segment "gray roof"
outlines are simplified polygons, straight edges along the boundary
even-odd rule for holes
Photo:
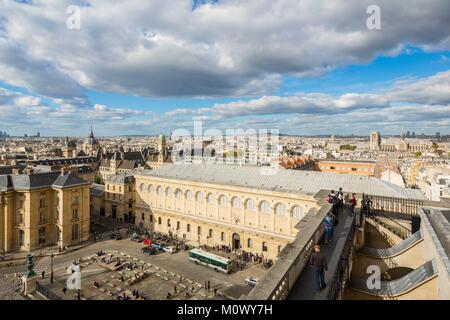
[[[313,195],[322,190],[327,190],[343,188],[344,192],[364,193],[373,195],[425,200],[424,195],[418,190],[408,189],[377,178],[359,175],[319,172],[312,171],[273,169],[267,167],[214,164],[178,164],[165,166],[149,171],[144,171],[141,175],[205,183],[235,186],[290,193]]]
[[[102,196],[104,195],[105,187],[104,185],[98,184],[92,184],[90,190],[90,194],[93,196]]]
[[[83,184],[89,184],[86,181],[74,176],[66,177],[70,175],[63,176],[65,177],[60,177],[60,172],[45,172],[43,173],[38,173],[29,175],[25,174],[15,175],[0,175],[0,191],[21,190],[27,190],[50,187],[65,187]]]
[[[29,175],[25,174],[15,175],[2,175],[0,179],[0,191],[6,191],[14,189],[17,190],[29,190],[33,189],[46,187],[50,187],[58,177],[60,173],[58,172],[47,172],[43,173],[38,173]]]
[[[56,180],[53,184],[52,187],[59,188],[65,188],[83,185],[90,184],[90,183],[74,175],[69,172],[70,173],[68,173],[64,175],[61,174]]]

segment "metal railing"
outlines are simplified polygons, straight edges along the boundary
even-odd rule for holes
[[[344,246],[341,253],[335,270],[331,281],[327,285],[326,300],[342,300],[345,287],[347,282],[350,277],[351,269],[351,264],[353,257],[355,236],[357,227],[355,218],[353,218]]]
[[[371,218],[376,222],[380,224],[384,227],[389,230],[396,235],[403,239],[405,239],[411,236],[411,229],[409,229],[394,219],[389,216],[383,214],[383,213],[379,213],[381,214],[371,216],[370,218]]]
[[[424,206],[425,202],[424,200],[412,199],[405,199],[401,198],[380,196],[373,195],[367,194],[371,200],[370,212],[375,214],[382,213],[386,216],[388,216],[399,219],[404,219],[409,220],[413,216],[418,216],[418,212],[419,208]]]
[[[36,284],[36,291],[38,292],[50,300],[62,300],[62,298],[38,282]]]

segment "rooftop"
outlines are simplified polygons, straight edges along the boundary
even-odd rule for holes
[[[425,198],[419,190],[409,189],[372,177],[356,175],[296,170],[278,170],[267,167],[244,166],[217,164],[178,164],[164,166],[152,171],[146,170],[141,174],[144,176],[182,180],[204,183],[235,186],[281,192],[311,195],[315,194],[321,190],[327,190],[343,188],[344,192],[366,193],[372,195],[424,200]]]

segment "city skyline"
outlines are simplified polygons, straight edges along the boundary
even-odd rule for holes
[[[5,1],[0,4],[0,124],[1,130],[18,136],[38,132],[43,136],[85,135],[90,125],[95,127],[97,136],[167,134],[178,128],[191,128],[194,120],[203,120],[205,128],[280,129],[284,134],[307,135],[329,134],[366,135],[372,130],[382,131],[385,135],[397,134],[403,129],[433,135],[438,131],[444,135],[450,133],[450,46],[448,10],[446,0],[426,4],[427,10],[415,10],[399,2],[380,1],[381,29],[370,30],[366,25],[368,1],[347,1],[343,3],[331,1],[248,1],[242,4],[231,1],[181,1],[175,6],[154,1],[143,4],[139,1],[118,2],[114,4],[96,0],[76,2],[80,10],[80,27],[74,31],[66,26],[67,10],[72,1]],[[7,19],[13,15],[22,19]],[[396,14],[401,9],[401,18]]]

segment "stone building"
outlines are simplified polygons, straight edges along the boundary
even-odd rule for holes
[[[72,174],[63,172],[48,172],[44,173],[15,175],[0,175],[0,231],[0,251],[6,252],[15,251],[32,251],[46,246],[57,245],[61,248],[77,244],[89,239],[89,187],[90,183]]]
[[[105,181],[105,212],[106,216],[122,221],[134,223],[134,214],[135,192],[135,180],[132,175],[122,174],[118,174],[114,175],[107,175]]]

